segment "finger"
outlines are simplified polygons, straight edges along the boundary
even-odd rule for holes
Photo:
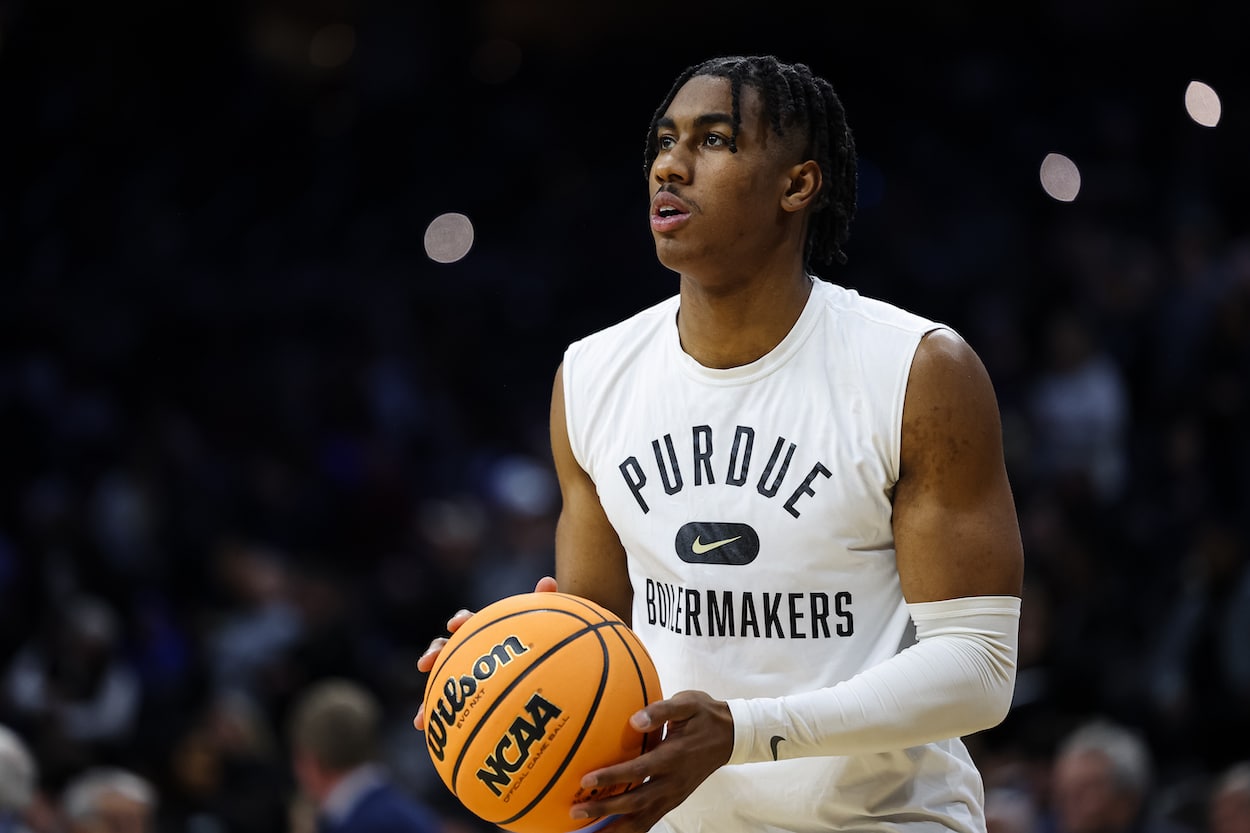
[[[425,728],[424,711],[423,704],[419,704],[413,720],[413,726],[418,731],[424,732]]]
[[[617,815],[611,815],[600,819],[584,827],[578,828],[576,833],[599,833],[610,829],[614,833],[620,829],[618,825],[612,825],[621,817]]]
[[[446,638],[440,637],[433,640],[430,645],[426,650],[418,659],[416,664],[419,672],[428,673],[433,667],[439,653],[448,640]]]
[[[694,716],[697,710],[697,704],[682,697],[680,693],[672,698],[656,701],[631,715],[629,722],[631,727],[637,731],[645,733],[661,729],[667,722],[684,720]]]
[[[619,817],[620,827],[626,829],[635,829],[635,814],[644,815],[655,799],[647,784],[612,796],[574,804],[570,809],[570,816],[575,819],[606,817]],[[641,828],[645,831],[650,826]],[[614,824],[613,831],[618,828]]]
[[[558,592],[558,586],[556,581],[553,577],[545,576],[536,583],[535,592]]]
[[[583,789],[593,791],[599,790],[606,787],[623,784],[641,784],[652,774],[653,764],[656,758],[654,750],[624,762],[592,771],[584,775],[580,783]]]
[[[473,616],[473,612],[465,609],[461,609],[450,618],[447,623],[448,631],[453,633]]]
[[[659,716],[660,712],[649,706],[631,715],[629,722],[631,727],[642,733],[653,731],[662,727],[665,721]]]

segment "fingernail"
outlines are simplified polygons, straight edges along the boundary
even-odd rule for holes
[[[651,721],[649,715],[644,709],[633,714],[630,719],[631,726],[640,731],[644,731],[651,728]]]
[[[598,786],[597,778],[591,774],[583,777],[580,785],[585,789],[592,789]]]
[[[570,811],[570,817],[577,820],[584,819],[588,817],[588,813],[583,809],[579,808],[575,808]]]

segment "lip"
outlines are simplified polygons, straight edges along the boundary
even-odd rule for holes
[[[650,224],[653,231],[662,233],[673,231],[687,222],[691,215],[691,209],[687,203],[671,192],[667,191],[658,191],[652,199],[650,214]],[[679,213],[668,216],[660,215],[662,209],[671,209]]]

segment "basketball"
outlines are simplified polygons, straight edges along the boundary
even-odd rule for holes
[[[457,799],[477,817],[516,833],[562,833],[595,823],[598,819],[572,820],[568,810],[576,802],[621,792],[633,786],[612,787],[610,792],[582,790],[580,780],[589,771],[632,759],[653,746],[659,738],[637,732],[627,723],[632,713],[661,698],[659,681],[651,658],[632,630],[613,613],[588,600],[565,593],[537,592],[507,597],[480,610],[449,638],[430,673],[424,694],[425,738],[435,769]]]

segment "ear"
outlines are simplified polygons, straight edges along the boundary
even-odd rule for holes
[[[812,203],[822,186],[823,180],[821,170],[817,162],[810,159],[792,167],[786,172],[788,177],[788,185],[782,196],[781,207],[788,212],[794,212],[802,210]]]

